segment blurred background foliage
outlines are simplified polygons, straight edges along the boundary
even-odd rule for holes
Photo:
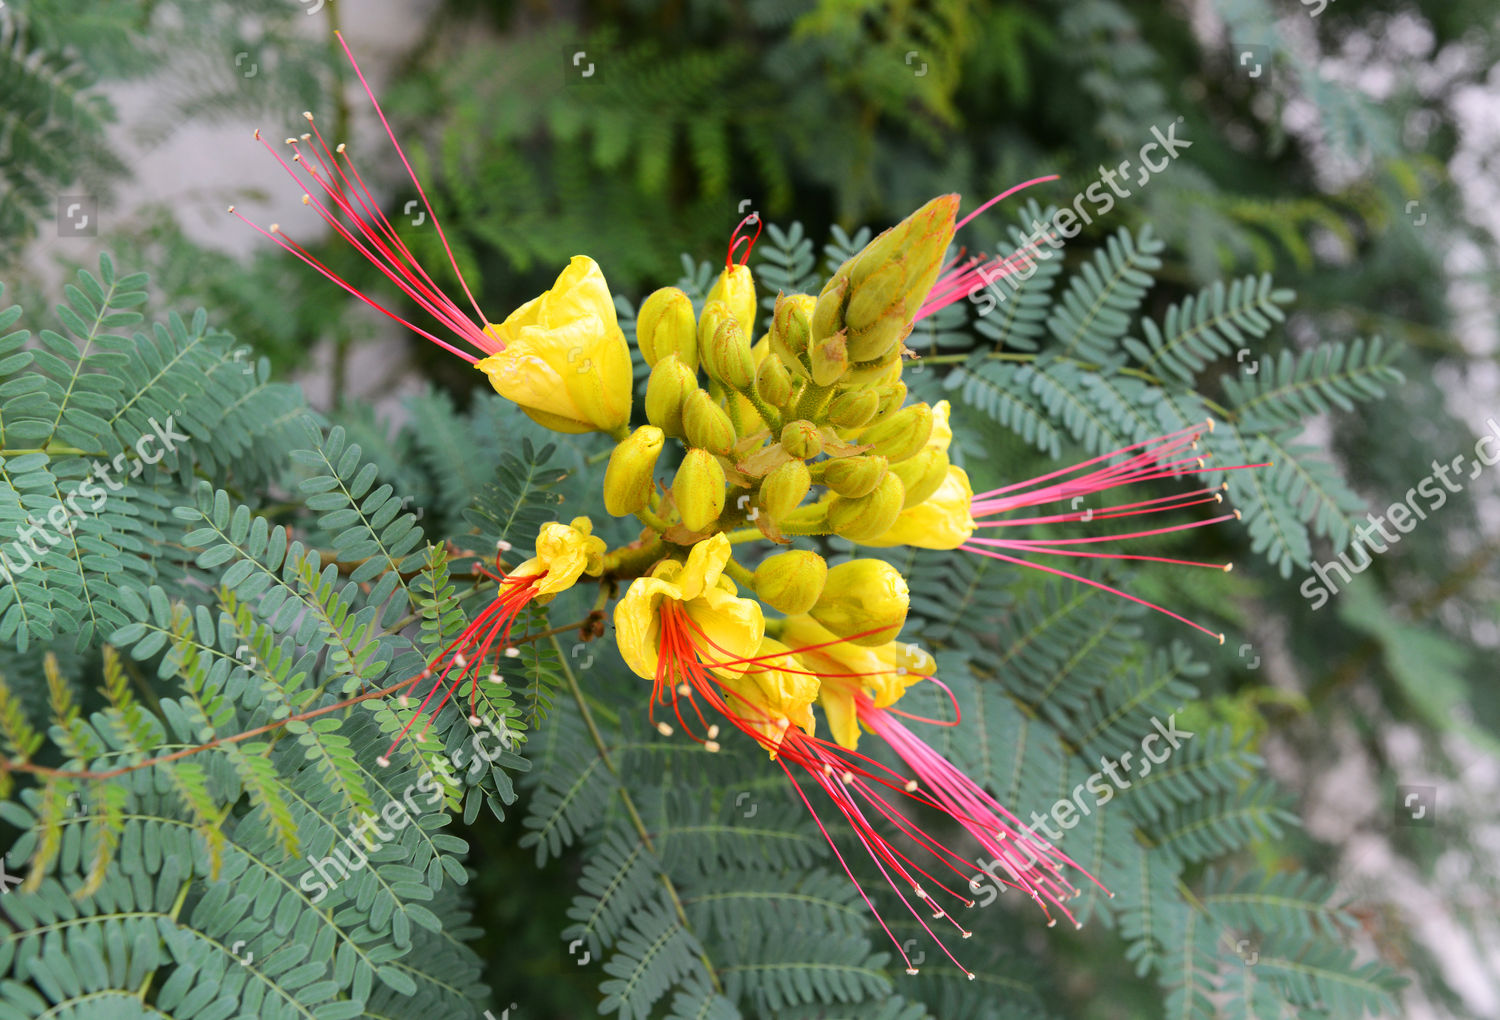
[[[966,207],[1037,173],[1061,174],[1037,200],[1062,203],[1173,123],[1192,148],[1063,250],[1070,270],[1119,227],[1150,228],[1166,245],[1143,311],[1153,316],[1212,281],[1266,271],[1297,294],[1283,332],[1285,350],[1376,333],[1400,345],[1404,383],[1350,413],[1318,418],[1304,440],[1325,447],[1372,510],[1399,499],[1440,461],[1469,450],[1496,405],[1497,243],[1455,171],[1467,145],[1459,97],[1484,86],[1500,54],[1493,0],[1371,0],[1320,5],[1243,0],[1055,0],[1045,3],[710,0],[526,3],[444,0],[402,47],[382,96],[481,304],[496,318],[545,287],[572,253],[589,253],[632,303],[682,273],[682,254],[713,262],[747,209],[821,240],[837,229],[887,225],[935,193],[961,191]],[[1315,615],[1290,579],[1248,556],[1233,583],[1166,579],[1242,625],[1256,664],[1231,641],[1201,686],[1213,693],[1203,710],[1254,734],[1277,777],[1298,792],[1309,830],[1259,845],[1260,864],[1295,858],[1317,862],[1361,901],[1362,951],[1417,974],[1417,994],[1461,1015],[1466,1006],[1442,949],[1349,858],[1358,835],[1393,847],[1401,873],[1435,885],[1461,938],[1494,931],[1493,800],[1466,800],[1464,770],[1500,733],[1495,677],[1497,585],[1493,479],[1485,479],[1380,558],[1352,590]],[[25,285],[36,274],[34,238],[51,230],[59,193],[112,194],[131,174],[112,132],[117,87],[146,81],[163,100],[144,129],[149,140],[205,120],[297,125],[300,109],[317,109],[339,138],[368,113],[331,34],[354,10],[335,0],[315,16],[291,1],[37,0],[0,9],[0,277]],[[201,305],[285,373],[307,370],[312,351],[329,352],[335,402],[380,396],[350,393],[343,380],[377,331],[336,289],[268,247],[244,259],[192,240],[168,206],[140,208],[99,244],[153,277],[152,311]],[[499,1003],[526,989],[531,1015],[592,1013],[592,989],[554,944],[572,882],[554,882],[566,859],[534,883],[508,880],[534,867],[511,832],[488,831],[473,823],[483,955]],[[1395,786],[1445,776],[1437,828],[1394,827]],[[401,372],[442,381],[462,407],[473,391],[465,372],[412,336]],[[1318,822],[1338,794],[1320,781],[1352,761],[1373,793],[1355,794],[1348,818]],[[361,165],[383,184],[393,217],[414,194],[384,150],[368,146]],[[357,286],[390,293],[342,247],[314,241],[310,249]],[[1115,977],[1094,959],[1076,989],[1079,1015],[1111,1015],[1092,993]],[[445,268],[433,231],[401,228],[426,266]],[[1002,220],[991,216],[960,239],[995,251]],[[581,50],[596,72],[585,79],[569,56]],[[242,74],[247,59],[261,69],[254,89]],[[1495,152],[1467,165],[1494,170]]]

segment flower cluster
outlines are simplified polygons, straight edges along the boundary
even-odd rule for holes
[[[509,630],[523,607],[550,598],[588,576],[626,585],[613,613],[618,650],[629,669],[650,684],[647,709],[664,738],[684,734],[712,753],[732,731],[756,743],[782,769],[826,836],[832,808],[921,927],[936,919],[969,936],[949,909],[979,868],[916,822],[915,814],[936,812],[984,847],[1052,919],[1078,892],[1068,869],[1093,880],[1058,849],[1028,832],[990,794],[915,735],[898,703],[916,683],[939,684],[931,655],[899,639],[908,613],[908,586],[898,570],[881,558],[824,559],[827,535],[870,547],[912,546],[995,557],[1136,596],[1037,561],[1036,557],[1161,559],[1098,549],[1099,544],[1214,523],[1230,514],[1123,534],[1061,538],[995,538],[988,529],[1113,520],[1223,500],[1211,489],[1078,512],[1078,498],[1111,493],[1125,485],[1195,474],[1206,466],[1194,449],[1208,422],[979,495],[950,456],[950,407],[910,401],[901,375],[914,322],[960,296],[977,274],[992,279],[1009,265],[983,256],[947,259],[956,229],[1003,195],[956,222],[959,195],[940,195],[879,236],[835,271],[818,294],[778,294],[764,322],[748,258],[755,238],[732,237],[725,267],[700,308],[678,288],[656,290],[640,307],[634,341],[650,372],[634,431],[631,354],[600,266],[577,255],[548,290],[494,325],[474,305],[475,319],[441,294],[381,213],[342,144],[331,150],[313,125],[282,163],[307,191],[304,200],[461,345],[418,331],[472,363],[500,393],[538,423],[563,433],[603,432],[616,440],[600,485],[604,510],[643,525],[638,540],[610,553],[585,517],[543,527],[534,557],[508,569],[496,558],[497,596],[423,674],[434,682],[412,721],[481,681],[492,656],[514,653]],[[351,290],[274,225],[266,234]],[[780,547],[752,565],[735,560],[736,547],[761,548]],[[867,735],[883,744],[893,767],[858,750]],[[671,485],[659,487],[655,471],[667,457],[677,462]],[[1016,517],[1014,512],[1051,504],[1053,511]]]

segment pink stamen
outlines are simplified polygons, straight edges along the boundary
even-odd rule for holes
[[[432,221],[454,271],[477,318],[477,322],[445,295],[398,234],[342,144],[330,149],[311,113],[303,114],[312,131],[286,140],[294,152],[289,163],[256,132],[256,136],[303,192],[303,200],[333,232],[379,270],[398,290],[437,322],[484,355],[496,354],[504,345],[484,331],[489,325],[460,270],[444,229],[348,45],[336,31],[340,43]],[[358,290],[273,224],[267,232],[230,207],[229,212],[370,307],[472,364],[480,359],[415,324]],[[305,154],[302,142],[310,142]]]
[[[1208,468],[1205,455],[1173,456],[1195,448],[1204,430],[1214,427],[1211,420],[1152,438],[1031,479],[974,495],[969,506],[976,528],[993,529],[1056,523],[1080,523],[1087,520],[1109,520],[1178,510],[1206,503],[1222,502],[1222,495],[1208,488],[1080,512],[1076,508],[1077,500],[1126,485],[1215,471],[1245,470],[1271,465],[1253,464]],[[1239,510],[1206,519],[1109,535],[1066,538],[1022,538],[972,537],[960,548],[995,559],[1030,567],[1088,584],[1165,614],[1223,642],[1224,635],[1155,604],[1103,583],[1017,557],[1041,555],[1082,558],[1128,560],[1227,570],[1233,565],[1121,552],[1094,552],[1075,547],[1122,541],[1209,526],[1240,517]],[[1013,510],[1069,500],[1074,505],[1066,512],[1001,519]],[[1000,548],[1018,555],[1002,555]]]

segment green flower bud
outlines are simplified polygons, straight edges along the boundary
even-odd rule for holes
[[[918,453],[926,444],[931,435],[933,427],[933,415],[931,407],[925,403],[919,403],[905,408],[866,428],[859,436],[859,441],[872,447],[871,452],[883,455],[892,463],[898,463]]]
[[[696,373],[674,354],[667,354],[658,360],[648,379],[645,408],[648,420],[669,435],[683,436],[682,412],[686,399],[698,389]]]
[[[726,479],[722,466],[716,458],[705,449],[689,449],[678,469],[672,485],[672,491],[683,525],[691,532],[703,532],[717,520],[724,508]]]
[[[841,378],[848,367],[848,358],[845,341],[843,334],[836,334],[823,340],[814,342],[808,351],[811,377],[815,385],[823,387],[831,386]]]
[[[842,458],[829,461],[823,475],[823,482],[839,496],[857,498],[870,494],[885,476],[889,465],[885,457],[873,455]]]
[[[820,339],[830,336],[845,328],[844,309],[847,302],[850,286],[848,271],[853,259],[845,262],[826,283],[817,299],[811,314],[810,325],[812,337]]]
[[[903,509],[917,505],[927,500],[946,480],[950,463],[948,454],[934,447],[927,447],[912,457],[893,465],[891,469],[902,481],[906,492]]]
[[[802,460],[793,460],[779,466],[768,473],[762,480],[759,495],[759,505],[773,523],[781,520],[798,507],[806,496],[811,486],[810,472]]]
[[[683,291],[673,286],[654,291],[641,306],[636,325],[637,342],[646,363],[654,366],[658,360],[668,354],[675,354],[691,369],[696,369],[698,362],[698,350],[695,321],[691,301]]]
[[[734,318],[726,317],[720,321],[707,347],[699,347],[703,365],[709,375],[737,391],[749,389],[753,384],[756,368],[749,338]]]
[[[792,383],[790,373],[778,355],[771,351],[764,358],[757,370],[754,384],[756,392],[762,400],[772,407],[781,407],[790,397]]]
[[[944,255],[953,236],[959,196],[953,194],[936,197],[875,239],[848,264],[849,298],[843,317],[848,330],[847,340],[850,359],[859,363],[885,357],[909,332],[916,315],[940,273]]]
[[[883,536],[894,524],[904,505],[904,485],[894,473],[887,472],[870,493],[856,498],[837,496],[829,502],[828,523],[835,534],[855,542],[866,542]]]
[[[684,434],[691,446],[702,448],[720,456],[727,456],[733,448],[737,438],[735,430],[725,410],[717,405],[708,392],[700,388],[689,395],[683,406],[682,418]]]
[[[781,431],[780,438],[783,449],[792,456],[804,460],[818,456],[822,449],[822,441],[817,427],[812,423],[805,420],[795,420],[786,424]]]
[[[874,647],[895,640],[904,624],[909,605],[909,593],[906,583],[897,570],[885,561],[876,559],[855,559],[830,568],[822,595],[810,611],[813,618],[829,631],[858,645]]]
[[[880,400],[879,393],[870,389],[851,389],[841,393],[832,400],[825,413],[825,418],[830,424],[842,428],[857,428],[869,422],[874,415]]]
[[[722,303],[747,337],[753,335],[757,304],[753,276],[747,265],[731,265],[724,269],[707,295],[707,300]]]
[[[753,574],[753,587],[759,599],[779,611],[789,615],[799,615],[809,611],[823,593],[829,568],[822,556],[807,550],[791,550],[770,557],[761,563]]]
[[[804,378],[808,376],[806,354],[810,339],[809,319],[816,300],[810,295],[803,294],[779,295],[773,313],[773,320],[769,335],[772,353],[778,356],[789,371]]]
[[[899,381],[876,387],[875,391],[880,396],[875,415],[871,418],[871,424],[882,421],[901,409],[908,393],[906,385]]]
[[[899,368],[895,367],[901,359],[901,345],[897,344],[884,356],[875,360],[851,364],[844,376],[844,384],[854,386],[873,386],[885,383],[893,371],[899,377]]]
[[[646,506],[652,493],[655,467],[664,442],[664,432],[654,425],[644,425],[637,429],[614,449],[609,460],[603,484],[605,507],[610,514],[617,517],[627,516]]]

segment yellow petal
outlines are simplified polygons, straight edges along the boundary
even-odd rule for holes
[[[764,618],[758,601],[734,596],[716,585],[685,605],[688,616],[701,632],[693,634],[693,640],[704,662],[716,676],[740,676],[754,665],[743,661],[756,655],[764,635]]]
[[[718,533],[694,544],[676,581],[681,588],[685,599],[695,598],[706,590],[715,587],[730,556],[731,545],[725,533]]]
[[[506,348],[476,364],[476,368],[486,373],[497,392],[518,404],[532,419],[562,432],[611,431],[622,427],[629,420],[631,389],[630,355],[604,277],[591,258],[575,256],[551,289],[517,309],[504,322],[488,329]]]
[[[519,576],[537,573],[544,575],[536,585],[542,595],[554,595],[572,586],[589,566],[591,562],[603,554],[604,542],[576,527],[550,521],[541,528],[536,543],[536,557],[517,568],[513,573]]]
[[[617,645],[624,661],[630,669],[643,678],[655,681],[658,666],[660,639],[660,605],[664,599],[677,600],[680,596],[680,589],[672,582],[655,577],[642,577],[636,579],[616,605],[614,619]]]
[[[976,526],[971,514],[972,490],[966,473],[958,466],[950,466],[947,476],[940,487],[923,503],[903,510],[892,527],[877,539],[867,541],[863,544],[879,547],[902,545],[938,550],[956,549],[971,537]]]

